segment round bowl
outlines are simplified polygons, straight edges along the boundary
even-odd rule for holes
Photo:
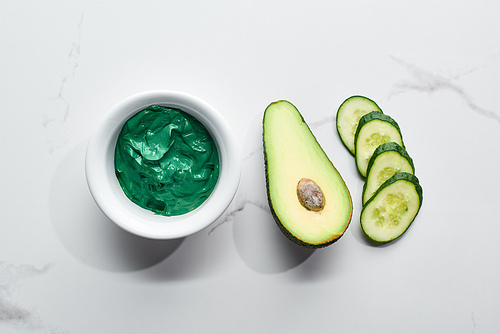
[[[105,114],[93,133],[89,141],[86,154],[85,167],[87,181],[91,194],[98,206],[109,219],[127,231],[140,236],[153,239],[172,239],[184,237],[199,231],[207,227],[223,214],[235,196],[240,181],[241,167],[241,159],[233,132],[221,114],[207,103],[194,96],[185,93],[173,91],[149,91],[130,96],[113,107]],[[124,193],[115,175],[114,154],[117,138],[125,122],[141,110],[153,104],[179,109],[193,116],[206,127],[218,147],[220,168],[218,181],[211,195],[197,208],[185,214],[176,216],[163,216],[142,208],[130,200]]]

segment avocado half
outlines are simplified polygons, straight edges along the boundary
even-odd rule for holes
[[[277,224],[281,230],[289,239],[302,246],[309,248],[319,248],[328,246],[338,240],[345,232],[350,222],[352,215],[352,200],[346,184],[321,147],[300,113],[296,107],[288,101],[282,100],[271,103],[265,110],[263,121],[263,140],[266,176],[267,195],[271,212]]]

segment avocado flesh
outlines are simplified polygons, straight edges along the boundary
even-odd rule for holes
[[[286,236],[298,244],[310,248],[324,247],[338,240],[343,234],[350,223],[352,212],[352,202],[350,194],[341,176],[330,161],[296,108],[289,102],[284,100],[271,103],[265,111],[263,123],[263,137],[266,167],[266,178],[268,198],[271,211],[279,227]],[[298,182],[304,178],[310,179],[318,185],[324,196],[325,205],[320,211],[309,210],[300,203],[297,193]]]

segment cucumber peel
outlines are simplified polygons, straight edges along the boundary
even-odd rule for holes
[[[354,140],[356,131],[361,117],[372,111],[376,111],[383,112],[373,100],[363,96],[351,96],[342,103],[337,111],[336,122],[336,129],[343,143],[353,156],[355,153],[355,149]]]
[[[361,117],[355,136],[355,157],[358,170],[362,176],[366,177],[369,160],[378,146],[387,142],[395,142],[401,146],[404,147],[402,136],[399,126],[396,121],[387,115],[377,111],[373,111]]]
[[[414,220],[420,209],[423,199],[423,192],[418,179],[415,175],[405,172],[399,172],[384,182],[374,195],[370,198],[362,210],[360,220],[363,231],[373,241],[385,243],[396,239],[402,235],[408,228]]]
[[[363,206],[367,202],[384,182],[398,172],[407,172],[415,175],[415,169],[412,159],[404,148],[395,142],[390,142],[388,143],[384,143],[376,148],[368,164],[366,181],[364,185],[362,198]]]
[[[367,237],[377,242],[385,243],[399,238],[408,228],[415,218],[421,207],[423,198],[422,188],[416,175],[413,161],[406,150],[400,128],[396,121],[389,116],[383,113],[375,102],[362,96],[352,96],[344,101],[337,111],[336,121],[337,131],[344,145],[354,156],[358,171],[365,179],[362,197],[363,206],[360,219],[361,227]]]

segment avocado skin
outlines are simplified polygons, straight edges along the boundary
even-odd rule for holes
[[[342,237],[349,226],[351,221],[353,209],[352,203],[352,199],[349,191],[344,182],[351,204],[351,209],[350,213],[349,220],[343,232],[339,235],[335,235],[333,238],[322,243],[314,244],[306,242],[298,238],[289,231],[284,225],[276,213],[271,199],[269,183],[268,170],[268,165],[266,151],[266,146],[264,138],[264,128],[262,137],[263,143],[263,151],[265,167],[266,185],[266,190],[269,207],[274,220],[283,234],[290,240],[296,244],[303,247],[310,249],[317,249],[324,248],[336,242]],[[301,113],[298,112],[301,120],[307,127],[311,131],[308,125],[305,121]],[[275,103],[284,102],[292,104],[288,101],[283,100],[279,100],[270,104],[271,105]],[[336,169],[332,162],[332,165],[336,171]],[[265,109],[268,110],[269,106]],[[263,118],[263,120],[265,116],[265,112]]]
[[[275,212],[269,191],[269,180],[267,176],[267,160],[265,152],[265,145],[264,147],[264,159],[265,163],[266,183],[266,189],[269,207],[274,220],[281,231],[288,239],[301,246],[310,249],[317,249],[326,247],[336,242],[342,237],[344,233],[335,236],[332,240],[329,240],[323,243],[318,244],[314,244],[308,243],[294,236],[283,224]],[[351,219],[349,219],[349,223],[346,226],[344,232],[348,227],[350,223]],[[351,211],[351,218],[352,216],[352,209]]]

